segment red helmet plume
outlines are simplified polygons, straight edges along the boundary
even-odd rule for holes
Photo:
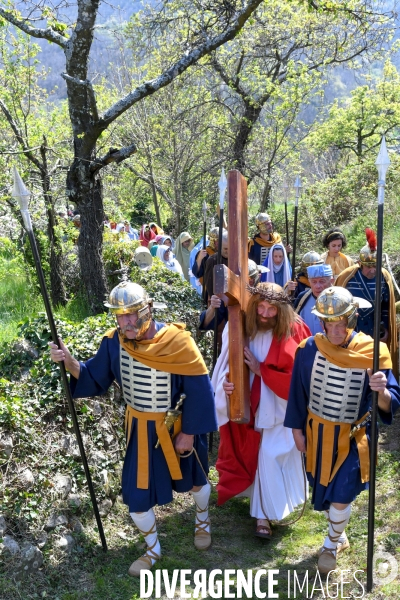
[[[371,229],[366,227],[365,231],[368,245],[370,249],[371,253],[375,252],[377,248],[377,242],[376,233]]]

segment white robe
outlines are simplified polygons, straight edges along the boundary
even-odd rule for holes
[[[261,432],[261,439],[256,476],[252,485],[240,495],[250,497],[250,515],[258,519],[267,518],[271,520],[281,520],[291,513],[295,507],[302,503],[308,495],[308,485],[305,486],[301,454],[296,448],[291,430],[283,426],[287,405],[287,401],[276,395],[261,378],[261,389],[260,402],[255,417],[255,430]],[[228,324],[223,331],[222,342],[222,349],[213,373],[212,384],[214,389],[218,424],[220,426],[228,422],[228,412],[227,399],[222,386],[225,377],[229,370],[228,355]],[[272,340],[272,332],[264,332],[256,335],[249,345],[251,351],[260,362],[264,361],[268,353]],[[253,382],[254,374],[250,373],[250,386]]]

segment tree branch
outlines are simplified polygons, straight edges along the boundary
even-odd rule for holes
[[[262,2],[264,0],[249,0],[245,8],[239,13],[232,26],[228,27],[226,31],[218,35],[212,39],[208,39],[190,51],[188,51],[168,69],[156,78],[140,85],[134,90],[118,101],[106,111],[100,121],[105,128],[133,105],[137,102],[166,86],[172,81],[203,57],[233,38],[243,27],[251,15]]]
[[[44,39],[54,43],[63,48],[65,48],[68,40],[67,38],[54,31],[50,26],[45,29],[35,28],[29,25],[26,20],[18,18],[13,14],[13,11],[4,10],[3,8],[0,8],[0,14],[3,18],[17,27],[32,37]]]
[[[17,124],[14,120],[12,115],[4,102],[0,98],[0,107],[4,114],[18,142],[21,147],[23,152],[28,159],[42,172],[42,165],[33,154],[26,144],[25,140]]]
[[[140,173],[130,165],[125,164],[125,167],[135,175],[139,179],[146,183],[150,186],[154,186],[156,190],[164,199],[171,208],[173,204],[171,199],[164,191],[161,186],[154,181],[154,180],[147,176]]]
[[[67,81],[86,87],[88,91],[90,106],[94,120],[97,122],[99,120],[99,116],[97,107],[97,103],[95,93],[92,84],[89,79],[82,80],[75,78],[71,76],[66,73],[61,73],[61,76]]]
[[[114,163],[118,164],[125,160],[137,151],[137,147],[136,144],[133,144],[120,149],[111,148],[107,154],[101,158],[93,161],[90,169],[92,174],[94,174],[109,164]]]

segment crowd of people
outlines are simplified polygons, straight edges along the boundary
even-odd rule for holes
[[[350,518],[352,502],[368,486],[372,391],[377,393],[379,416],[383,423],[390,424],[400,404],[400,395],[394,290],[389,273],[383,268],[379,371],[372,373],[373,335],[376,289],[376,240],[372,231],[367,230],[367,244],[361,248],[357,262],[342,253],[348,241],[340,228],[333,228],[323,237],[324,255],[312,249],[303,255],[298,274],[292,273],[288,257],[293,250],[274,229],[270,215],[261,212],[256,218],[257,234],[249,240],[248,288],[250,295],[244,325],[248,343],[239,350],[229,338],[228,297],[214,293],[213,273],[218,251],[218,227],[209,231],[206,248],[202,239],[196,247],[188,231],[181,233],[175,241],[155,224],[142,225],[138,238],[162,263],[194,286],[206,303],[199,320],[199,330],[213,329],[215,320],[223,328],[221,352],[210,379],[202,355],[184,325],[159,323],[152,317],[152,302],[143,288],[134,282],[123,281],[112,290],[106,305],[115,317],[115,328],[106,332],[97,354],[85,363],[76,361],[62,341],[50,345],[51,359],[64,362],[71,375],[71,390],[75,398],[104,394],[115,379],[121,386],[126,404],[125,420],[127,447],[122,476],[123,499],[135,524],[147,543],[146,553],[132,563],[128,574],[135,576],[155,565],[162,554],[153,507],[171,502],[173,492],[190,492],[195,503],[194,546],[201,551],[211,546],[211,529],[208,507],[211,488],[208,479],[207,434],[219,428],[220,438],[216,468],[219,474],[218,505],[236,496],[250,497],[250,514],[255,520],[254,535],[265,540],[273,538],[273,522],[282,520],[308,499],[307,476],[313,508],[327,515],[327,534],[318,553],[318,570],[324,574],[336,569],[338,554],[351,545],[345,531]],[[230,398],[235,390],[229,371],[230,354],[235,350],[236,360],[243,360],[250,371],[250,402],[248,423],[238,423],[229,419]],[[228,267],[229,231],[222,231],[221,262]]]

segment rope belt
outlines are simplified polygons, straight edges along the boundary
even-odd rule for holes
[[[183,479],[178,456],[175,451],[170,434],[164,422],[166,412],[145,412],[137,411],[127,404],[125,418],[125,427],[127,447],[130,439],[133,418],[137,418],[138,436],[138,447],[137,445],[138,459],[137,486],[140,489],[148,489],[149,485],[149,454],[147,421],[155,421],[157,435],[160,442],[161,449],[165,457],[172,480],[178,480]],[[181,416],[174,424],[174,437],[181,431]],[[160,449],[155,450],[155,452],[159,451]]]
[[[360,462],[361,480],[364,483],[369,481],[369,472],[370,462],[368,440],[366,434],[366,426],[362,424],[367,415],[364,415],[354,424],[329,421],[309,411],[307,422],[307,440],[306,471],[310,473],[315,478],[317,458],[319,429],[319,425],[323,424],[321,465],[320,484],[326,486],[330,483],[344,462],[348,455],[350,450],[350,432],[354,426],[360,424],[360,428],[352,433],[357,445]],[[333,453],[336,427],[339,428],[336,457],[335,459]]]

